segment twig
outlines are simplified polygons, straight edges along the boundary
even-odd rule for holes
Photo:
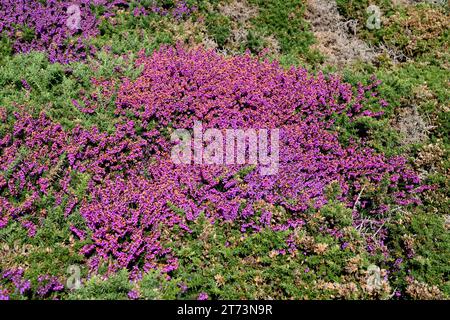
[[[357,205],[358,204],[363,191],[364,191],[365,187],[366,186],[363,186],[358,195],[353,207],[352,212],[356,210],[355,209]]]

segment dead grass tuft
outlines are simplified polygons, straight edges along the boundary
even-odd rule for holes
[[[364,42],[356,36],[356,33],[358,21],[354,20],[345,21],[343,17],[339,14],[337,6],[335,1],[323,0],[307,0],[307,7],[306,18],[310,23],[317,42],[312,48],[317,50],[326,56],[325,64],[337,66],[340,69],[348,65],[353,64],[358,61],[371,62],[376,58],[377,53]]]

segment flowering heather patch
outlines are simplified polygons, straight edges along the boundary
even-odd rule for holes
[[[67,10],[71,3],[64,1],[46,1],[44,2],[35,0],[29,1],[14,1],[2,0],[0,10],[0,33],[5,33],[7,37],[14,40],[14,50],[17,52],[30,52],[31,50],[44,51],[48,52],[50,61],[66,63],[70,61],[85,58],[90,48],[86,45],[86,40],[91,37],[97,35],[97,21],[90,9],[86,5],[91,1],[84,1],[83,7],[80,11],[80,25],[81,31],[75,28],[71,29],[66,24],[68,19]]]
[[[0,300],[9,300],[9,296],[7,290],[5,289],[0,289]]]
[[[0,144],[1,150],[0,167],[3,173],[0,177],[0,188],[1,192],[0,201],[2,205],[0,209],[1,215],[0,224],[1,228],[7,224],[10,217],[16,219],[26,214],[34,214],[36,209],[35,204],[42,194],[47,194],[51,183],[56,177],[55,169],[63,153],[66,142],[66,134],[58,124],[54,124],[42,114],[37,120],[24,113],[15,113],[16,120],[11,132],[1,137]]]
[[[187,52],[179,48],[163,48],[150,57],[143,56],[136,62],[144,67],[143,73],[135,82],[125,81],[118,93],[117,112],[121,115],[128,115],[131,111],[144,129],[156,122],[156,126],[151,130],[153,139],[168,125],[174,128],[192,128],[194,121],[201,121],[211,128],[281,128],[281,174],[275,177],[258,178],[255,170],[248,172],[241,182],[236,179],[237,172],[243,168],[198,168],[199,179],[209,183],[211,187],[223,184],[222,193],[231,192],[233,198],[263,200],[275,205],[281,205],[295,212],[304,211],[311,203],[318,207],[326,202],[324,188],[334,181],[340,183],[343,198],[353,195],[360,190],[363,176],[373,183],[378,183],[388,175],[392,175],[390,187],[394,190],[403,183],[407,192],[400,192],[394,196],[394,202],[404,205],[413,200],[402,199],[417,191],[414,186],[419,183],[418,177],[410,170],[405,167],[405,160],[401,158],[387,158],[353,140],[346,148],[339,143],[337,133],[333,132],[333,115],[345,114],[351,119],[363,116],[376,116],[382,113],[369,111],[364,105],[372,104],[373,93],[379,81],[367,86],[360,85],[355,93],[350,85],[342,82],[338,77],[312,76],[303,69],[291,69],[285,72],[277,63],[261,62],[247,55],[226,59],[212,51],[196,50]],[[385,104],[383,100],[376,100],[378,110],[382,110]],[[228,205],[220,212],[232,212]],[[356,198],[347,198],[350,205]]]
[[[164,248],[159,239],[161,233],[177,224],[182,224],[183,218],[173,212],[167,204],[170,190],[164,188],[162,183],[158,189],[158,184],[141,176],[132,176],[127,180],[119,179],[107,180],[104,184],[93,189],[91,193],[92,200],[84,202],[81,207],[80,212],[92,232],[92,238],[95,247],[89,246],[82,250],[95,249],[101,258],[106,261],[110,255],[116,260],[111,267],[110,271],[133,266],[140,267],[146,271],[160,267],[165,273],[176,268],[177,262],[170,254],[170,250]],[[161,263],[160,257],[164,257],[167,263]],[[143,261],[142,265],[138,265],[139,260]]]
[[[374,79],[372,84],[355,88],[335,76],[313,75],[302,69],[285,70],[275,62],[262,61],[247,55],[226,58],[212,51],[164,47],[150,56],[140,55],[136,66],[143,66],[143,72],[135,81],[124,79],[117,92],[116,115],[121,120],[113,134],[103,133],[96,128],[86,129],[79,126],[66,131],[42,114],[36,120],[24,112],[16,112],[13,128],[0,138],[0,203],[1,228],[13,220],[20,220],[32,235],[36,226],[22,217],[37,221],[36,205],[44,195],[53,194],[55,206],[63,205],[66,217],[78,209],[88,228],[83,231],[72,227],[73,234],[90,237],[90,243],[80,251],[89,257],[92,269],[97,269],[100,262],[112,258],[109,271],[125,268],[136,271],[157,268],[167,272],[177,268],[178,260],[162,241],[183,230],[190,232],[187,223],[203,213],[213,221],[230,221],[240,226],[242,232],[267,228],[277,231],[303,227],[304,217],[310,208],[320,209],[328,202],[327,189],[334,184],[340,185],[337,198],[353,209],[358,202],[362,210],[373,217],[372,231],[378,233],[378,238],[368,237],[373,250],[379,249],[388,254],[384,239],[382,214],[396,207],[419,202],[416,194],[426,188],[402,157],[387,157],[365,146],[364,141],[350,141],[345,145],[339,141],[339,135],[334,129],[334,120],[338,115],[353,120],[362,117],[378,117],[386,103],[376,97],[376,88],[379,83]],[[280,169],[276,176],[262,176],[258,174],[258,166],[236,165],[175,165],[170,157],[171,143],[168,135],[174,128],[193,128],[194,121],[201,121],[209,128],[280,128]],[[375,190],[385,189],[386,196],[374,201],[358,198],[365,187]],[[75,194],[73,186],[76,173],[90,177],[84,194]],[[42,295],[49,290],[59,290],[59,286],[51,279],[43,278]],[[354,224],[362,223],[363,218],[354,210]],[[329,234],[337,238],[342,237],[340,230],[330,229]],[[291,238],[288,246],[295,251],[297,246]],[[4,113],[1,122],[6,123],[7,117]]]
[[[55,292],[62,291],[64,288],[64,286],[56,277],[47,275],[42,275],[38,277],[38,287],[36,291],[37,294],[42,298],[43,298],[49,295],[50,293]]]
[[[6,289],[0,289],[0,300],[9,300],[9,295],[7,294],[24,295],[31,294],[35,292],[39,298],[44,298],[49,296],[50,294],[62,291],[64,288],[63,284],[59,281],[57,277],[48,275],[47,274],[38,276],[37,279],[37,284],[36,288],[32,288],[31,282],[24,277],[24,270],[20,268],[12,269],[6,270],[0,273],[1,278],[7,280],[14,290],[9,291]]]
[[[72,1],[50,0],[46,1],[32,0],[0,0],[0,35],[6,36],[13,41],[13,48],[15,52],[27,53],[33,50],[47,52],[51,62],[67,63],[84,59],[97,49],[88,43],[91,38],[99,35],[99,25],[102,19],[114,17],[118,10],[131,10],[134,16],[145,15],[151,12],[163,15],[169,14],[178,19],[190,13],[192,9],[183,1],[175,1],[172,7],[159,6],[158,2],[146,6],[134,1],[112,0],[86,0]],[[101,15],[95,14],[95,10],[102,12]]]
[[[31,285],[29,280],[23,279],[23,275],[24,271],[23,269],[15,269],[11,270],[6,270],[6,271],[2,273],[2,278],[10,281],[18,292],[21,294],[23,294],[31,288]]]
[[[450,297],[448,282],[450,255],[448,100],[448,65],[446,21],[448,5],[407,1],[293,0],[74,0],[0,0],[0,299],[189,299],[193,300],[262,299],[438,299]],[[356,48],[337,48],[332,44],[314,46],[325,33],[338,32],[344,37],[370,43],[376,58],[323,65],[331,57]],[[426,40],[416,44],[418,55],[404,50],[411,35]],[[381,19],[380,28],[371,29],[373,19]],[[332,16],[314,13],[325,13],[331,7],[336,9]]]

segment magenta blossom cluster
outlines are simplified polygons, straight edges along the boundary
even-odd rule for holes
[[[252,204],[259,199],[274,205],[281,205],[294,213],[304,211],[312,204],[317,208],[326,203],[324,190],[332,182],[338,182],[342,191],[341,200],[353,203],[364,178],[375,184],[390,175],[390,186],[394,192],[401,184],[404,190],[393,193],[393,202],[403,205],[416,202],[414,194],[422,190],[415,187],[419,184],[419,178],[414,172],[406,167],[406,160],[400,157],[388,158],[364,146],[363,141],[350,141],[346,147],[340,144],[338,134],[333,131],[333,115],[344,114],[351,119],[363,116],[379,116],[382,111],[373,112],[363,107],[373,96],[379,80],[365,86],[361,85],[354,91],[352,87],[335,76],[311,75],[304,69],[283,70],[276,62],[260,61],[248,55],[225,58],[212,51],[198,50],[186,51],[181,48],[163,48],[149,57],[142,55],[137,64],[143,67],[143,74],[135,81],[125,81],[119,90],[116,104],[118,115],[126,116],[131,112],[144,128],[153,126],[147,137],[162,147],[160,159],[167,155],[167,144],[161,143],[163,132],[167,127],[192,129],[195,121],[201,121],[208,128],[228,129],[257,128],[280,128],[280,173],[273,177],[260,177],[257,170],[253,170],[240,180],[236,174],[243,167],[217,166],[213,167],[195,166],[181,172],[184,187],[192,192],[196,203],[214,202],[223,216],[235,220],[244,201],[247,205],[246,215],[252,215]],[[382,110],[385,102],[379,99],[377,109]],[[197,205],[198,211],[206,208]]]
[[[46,274],[44,275],[39,275],[37,279],[37,287],[33,289],[30,281],[24,277],[24,270],[20,268],[14,268],[3,271],[0,275],[1,275],[0,280],[8,282],[12,285],[14,293],[18,294],[23,295],[27,293],[37,294],[41,298],[47,297],[49,294],[62,291],[64,289],[64,285],[59,281],[57,277],[51,276]],[[9,293],[7,289],[2,289],[0,286],[0,300],[9,300]]]
[[[51,169],[56,167],[63,153],[67,139],[67,135],[62,129],[60,125],[52,122],[43,115],[36,120],[26,113],[15,113],[16,120],[11,132],[0,138],[0,178],[0,227],[4,227],[10,218],[17,219],[30,214],[37,215],[35,204],[42,195],[48,194],[51,183],[60,173],[56,172],[52,173]],[[30,222],[23,221],[24,226],[33,234],[35,232],[34,225]],[[3,116],[2,121],[7,120]]]
[[[194,9],[187,6],[186,2],[181,0],[177,1],[170,8],[166,8],[156,1],[149,5],[143,5],[136,1],[112,0],[79,0],[73,1],[51,0],[42,1],[38,0],[0,0],[0,36],[5,36],[13,41],[13,48],[15,52],[27,53],[31,51],[39,51],[46,52],[51,62],[67,63],[71,61],[83,60],[89,55],[95,52],[95,48],[89,44],[89,39],[99,34],[99,24],[102,18],[113,17],[120,10],[130,10],[135,16],[152,12],[164,15],[170,14],[176,18],[180,18],[190,13]],[[101,7],[102,16],[95,16],[93,7]]]
[[[13,40],[13,47],[15,52],[27,53],[31,51],[43,51],[48,54],[50,61],[64,63],[85,58],[91,48],[86,43],[87,39],[98,34],[96,18],[90,10],[88,5],[90,1],[81,1],[80,5],[79,28],[68,28],[67,23],[69,16],[67,10],[71,3],[66,1],[48,0],[50,1],[26,0],[1,0],[0,5],[0,33]]]
[[[6,289],[2,289],[0,286],[0,300],[9,300],[9,298],[10,298],[7,290]]]
[[[141,55],[136,64],[144,69],[136,80],[125,79],[118,89],[115,112],[119,122],[113,134],[100,132],[97,128],[86,129],[78,126],[68,132],[42,114],[36,119],[22,112],[16,112],[14,128],[0,139],[0,227],[5,226],[10,220],[30,219],[37,222],[41,215],[36,212],[42,195],[53,194],[56,206],[63,206],[67,216],[77,210],[85,220],[87,230],[71,229],[77,237],[92,240],[81,251],[90,258],[91,268],[96,269],[102,261],[110,261],[110,271],[125,267],[134,271],[158,268],[167,271],[177,268],[177,259],[165,244],[184,230],[189,232],[188,223],[203,214],[213,221],[231,221],[244,232],[264,229],[284,230],[302,227],[305,223],[304,215],[309,209],[318,210],[328,202],[327,190],[333,183],[339,186],[337,198],[351,208],[358,200],[362,209],[375,216],[390,210],[392,206],[402,206],[419,203],[417,194],[426,188],[402,157],[386,157],[357,140],[342,144],[333,126],[336,114],[350,119],[379,116],[385,103],[375,96],[378,81],[354,88],[335,76],[313,75],[302,69],[285,70],[275,62],[264,61],[247,55],[226,58],[212,51],[198,49],[187,51],[180,47],[164,47],[149,56]],[[172,162],[170,132],[177,128],[192,129],[195,121],[201,121],[206,129],[279,128],[280,132],[279,171],[277,175],[261,176],[257,165],[179,165]],[[387,184],[388,193],[379,203],[368,203],[357,197],[367,184],[376,189]],[[80,174],[90,177],[84,195],[74,192],[75,177]],[[324,230],[337,238],[343,235],[339,229]],[[357,224],[362,218],[355,214],[354,220]],[[368,243],[379,248],[383,243]],[[7,120],[3,111],[2,122]]]
[[[126,180],[119,178],[108,180],[103,184],[92,189],[90,201],[85,201],[81,207],[80,212],[92,233],[93,245],[85,247],[85,253],[90,253],[89,250],[95,250],[104,261],[113,256],[114,261],[110,268],[110,272],[121,268],[135,266],[141,267],[145,272],[158,267],[166,272],[173,270],[177,263],[176,258],[171,256],[171,251],[163,246],[160,240],[162,233],[167,233],[174,225],[178,225],[188,230],[183,224],[184,217],[176,214],[168,205],[171,190],[153,182],[143,176],[132,176]],[[137,261],[142,261],[142,265],[137,265]],[[165,263],[161,262],[164,256]]]
[[[37,295],[38,295],[42,298],[46,297],[50,294],[56,292],[60,292],[64,290],[64,285],[59,281],[57,277],[48,275],[41,275],[37,277],[38,282],[38,286],[36,290]]]
[[[31,284],[29,280],[24,279],[23,274],[24,276],[24,270],[19,268],[17,269],[12,269],[4,271],[1,275],[2,275],[2,279],[5,279],[11,282],[15,289],[17,293],[23,294],[30,290],[31,288]]]

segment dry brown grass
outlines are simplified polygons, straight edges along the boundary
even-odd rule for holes
[[[337,6],[335,1],[325,0],[307,0],[307,7],[306,18],[310,23],[317,42],[312,48],[317,50],[326,56],[325,64],[329,65],[333,65],[340,68],[353,64],[357,61],[363,61],[368,62],[373,61],[378,54],[364,42],[356,36],[357,22],[356,20],[345,21],[338,11]]]
[[[416,106],[409,106],[402,109],[398,112],[396,122],[394,125],[398,129],[402,136],[401,144],[407,145],[425,142],[428,136],[430,126],[427,122],[420,114]]]
[[[387,28],[396,27],[401,30],[401,35],[406,37],[408,41],[405,43],[397,43],[397,34],[392,35],[392,38],[387,37],[385,40],[404,52],[405,55],[409,57],[413,57],[422,52],[427,50],[427,46],[443,35],[444,32],[450,28],[450,21],[448,15],[442,10],[438,8],[431,8],[424,10],[414,6],[406,6],[406,15],[398,12],[387,18],[382,22]]]
[[[420,282],[416,280],[415,280],[410,283],[406,289],[406,292],[411,298],[421,300],[430,300],[443,299],[443,295],[439,288],[435,286],[431,286],[425,283]]]
[[[233,0],[222,3],[218,7],[220,13],[230,18],[231,24],[231,34],[227,42],[224,54],[233,53],[237,53],[241,46],[247,42],[249,32],[252,28],[251,20],[256,17],[257,17],[259,12],[257,7],[251,5],[245,0]],[[264,42],[268,54],[276,54],[280,52],[280,47],[276,38],[272,36],[265,36],[261,35],[261,37]]]

